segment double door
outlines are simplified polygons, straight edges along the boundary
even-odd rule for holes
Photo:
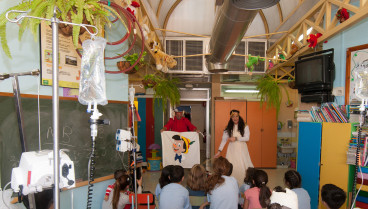
[[[256,167],[269,168],[275,168],[277,159],[277,125],[276,112],[274,108],[267,109],[265,104],[261,107],[259,102],[254,102],[243,100],[244,101],[234,100],[219,101],[215,101],[215,152],[217,152],[222,139],[223,132],[229,122],[231,110],[235,109],[240,111],[240,115],[249,127],[250,131],[250,139],[247,143],[250,156],[254,166]],[[225,157],[227,149],[227,143],[221,154]]]
[[[334,184],[346,191],[348,190],[348,182],[349,168],[346,162],[346,153],[348,144],[351,137],[351,123],[325,123],[303,122],[299,122],[298,143],[297,171],[301,174],[302,180],[302,187],[307,190],[311,198],[311,208],[326,208],[320,199],[320,193],[321,189],[324,184]]]

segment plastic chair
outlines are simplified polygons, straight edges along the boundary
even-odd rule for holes
[[[138,204],[138,209],[155,209],[154,196],[152,193],[143,193],[141,194],[137,194]],[[129,196],[129,200],[131,204],[125,206],[124,209],[135,209],[135,196],[134,194],[130,194]]]

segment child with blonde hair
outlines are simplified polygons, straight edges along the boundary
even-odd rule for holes
[[[199,209],[200,205],[205,202],[206,202],[206,191],[205,193],[206,187],[207,173],[205,167],[199,164],[195,164],[191,169],[187,180],[187,188],[189,192],[189,196],[192,207],[192,209]]]

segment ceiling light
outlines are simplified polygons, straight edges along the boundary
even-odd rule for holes
[[[259,93],[259,90],[249,89],[228,89],[224,91],[227,93]]]

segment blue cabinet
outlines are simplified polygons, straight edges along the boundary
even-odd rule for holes
[[[319,187],[320,162],[321,158],[321,152],[322,130],[322,123],[300,122],[299,124],[298,141],[297,164],[297,170],[300,174],[302,178],[302,187],[307,190],[311,198],[311,208],[316,209],[318,205]]]

